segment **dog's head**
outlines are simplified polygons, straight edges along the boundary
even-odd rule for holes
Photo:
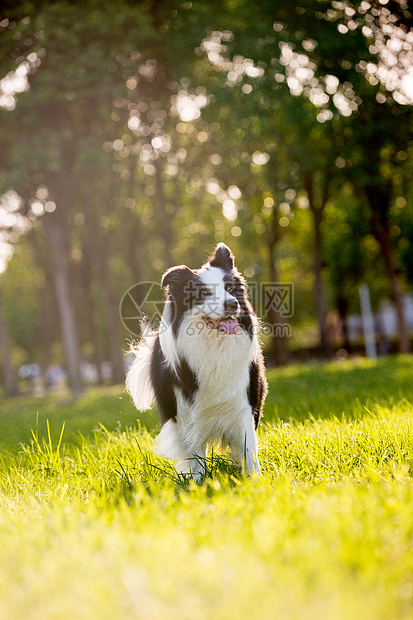
[[[234,335],[238,332],[240,324],[244,329],[250,329],[252,309],[248,301],[245,281],[237,270],[234,264],[234,257],[230,249],[224,244],[220,242],[206,264],[199,269],[193,270],[183,265],[171,268],[163,276],[161,286],[168,289],[168,298],[171,303],[171,321],[173,329],[176,332],[184,316],[188,315],[199,319],[200,325],[204,324],[207,328],[218,331],[223,334]]]

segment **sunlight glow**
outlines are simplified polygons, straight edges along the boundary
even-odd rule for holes
[[[324,15],[324,19],[337,23],[338,34],[345,35],[360,28],[364,37],[373,40],[373,44],[369,47],[371,54],[377,56],[377,63],[360,61],[355,68],[373,85],[381,84],[389,93],[397,103],[404,105],[413,104],[413,32],[406,32],[396,24],[397,19],[386,6],[387,0],[380,0],[380,7],[372,9],[370,2],[363,1],[356,9],[350,1],[334,1]],[[276,83],[286,82],[293,96],[305,95],[320,110],[317,114],[317,120],[322,123],[332,119],[331,101],[340,114],[348,117],[355,113],[362,102],[348,82],[341,84],[336,76],[332,75],[316,78],[317,66],[305,53],[296,51],[291,43],[281,41],[279,63],[284,66],[285,76],[280,71],[274,75]],[[265,71],[263,67],[255,65],[251,59],[236,55],[231,60],[226,56],[227,49],[226,42],[233,40],[233,33],[226,31],[222,32],[214,31],[204,40],[196,51],[198,55],[205,54],[215,70],[226,73],[229,87],[242,82],[245,77],[255,79],[263,76]],[[302,44],[303,49],[310,53],[317,45],[317,41],[305,40]],[[244,94],[252,92],[251,84],[243,83],[241,89]],[[377,100],[380,104],[386,102],[386,96],[378,91]],[[274,23],[274,30],[280,33],[283,29],[283,24]],[[345,60],[342,64],[343,68],[349,68]]]
[[[10,111],[14,109],[17,103],[16,94],[17,94],[27,91],[29,87],[28,75],[34,71],[41,63],[41,57],[45,55],[45,50],[39,50],[38,53],[33,52],[29,54],[25,60],[19,64],[15,70],[8,73],[0,80],[0,106]]]
[[[0,273],[4,272],[8,262],[12,257],[14,250],[13,245],[21,235],[26,233],[32,228],[32,222],[17,211],[22,207],[23,202],[19,195],[14,191],[10,190],[3,194],[0,198]]]
[[[207,97],[202,94],[191,94],[186,91],[180,91],[173,101],[177,115],[185,122],[189,122],[198,119],[201,115],[201,109],[207,105],[208,101]]]
[[[267,164],[270,159],[270,155],[269,154],[265,152],[255,151],[252,155],[252,162],[256,165],[261,166]]]
[[[240,189],[235,185],[231,185],[228,189],[228,193],[231,198],[231,199],[235,200],[240,199],[242,195]]]
[[[199,54],[205,53],[210,63],[214,66],[215,70],[224,72],[227,76],[227,83],[230,87],[242,82],[245,76],[246,77],[254,80],[261,77],[266,73],[262,66],[256,65],[252,59],[237,55],[233,57],[232,61],[225,57],[226,49],[226,42],[233,40],[233,34],[228,31],[215,31],[202,41],[200,46],[195,52]],[[249,84],[243,84],[243,91],[246,95],[253,91]]]
[[[232,199],[228,198],[228,199],[224,200],[222,207],[223,214],[226,219],[230,221],[234,221],[237,217],[238,212],[236,204]]]

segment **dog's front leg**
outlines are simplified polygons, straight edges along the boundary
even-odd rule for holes
[[[201,482],[203,476],[207,475],[207,466],[205,449],[201,446],[196,448],[187,448],[188,456],[177,463],[176,468],[178,472],[191,474],[193,479],[197,483]]]
[[[198,484],[202,481],[203,476],[207,476],[207,469],[206,456],[204,452],[202,456],[198,454],[194,454],[191,460],[191,467],[192,477],[194,481]]]
[[[250,475],[255,474],[262,475],[258,458],[258,442],[251,411],[248,411],[244,418],[243,422],[240,426],[237,432],[230,442],[231,446],[234,450],[237,456],[237,459],[241,466],[244,474]]]

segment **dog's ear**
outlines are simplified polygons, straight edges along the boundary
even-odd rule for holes
[[[167,286],[172,286],[179,283],[183,283],[187,281],[194,276],[194,272],[191,271],[188,267],[184,265],[173,267],[167,270],[164,274],[161,281],[161,288],[165,288]]]
[[[212,267],[218,267],[226,271],[230,271],[234,269],[234,256],[229,248],[222,242],[217,245],[215,249],[214,254],[210,257],[209,262]]]

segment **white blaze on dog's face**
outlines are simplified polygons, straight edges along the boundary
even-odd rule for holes
[[[200,291],[203,298],[198,300],[194,307],[194,311],[202,318],[208,328],[215,329],[227,334],[233,335],[237,333],[239,326],[237,318],[240,313],[240,305],[238,297],[243,295],[240,285],[240,280],[233,277],[237,274],[234,264],[234,258],[230,250],[225,244],[221,243],[217,247],[213,255],[198,273],[201,287]]]
[[[194,315],[207,319],[219,320],[234,319],[239,315],[240,307],[237,298],[233,295],[234,289],[233,284],[226,279],[226,274],[221,268],[209,266],[200,271],[199,275],[200,285],[200,298],[192,309]]]

